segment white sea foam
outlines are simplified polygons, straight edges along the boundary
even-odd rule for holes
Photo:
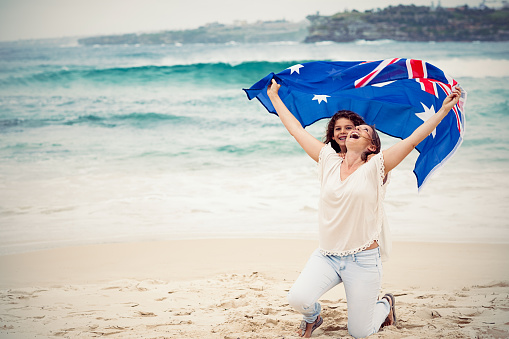
[[[319,189],[314,162],[303,154],[299,157],[257,162],[257,166],[219,167],[210,170],[172,171],[163,166],[158,170],[157,163],[132,164],[131,168],[110,167],[107,163],[97,163],[72,175],[69,168],[63,176],[52,174],[49,168],[39,173],[41,169],[17,168],[23,175],[3,171],[11,179],[2,181],[3,192],[9,195],[9,200],[2,201],[3,236],[0,241],[0,248],[4,253],[101,241],[146,240],[203,237],[222,237],[271,236],[316,238],[317,232],[316,218]],[[415,155],[392,174],[385,205],[395,240],[459,242],[509,242],[509,231],[502,212],[507,201],[509,188],[504,171],[496,169],[484,172],[488,179],[479,178],[475,186],[470,179],[476,177],[476,171],[464,166],[466,161],[452,161],[440,174],[431,179],[426,190],[418,195],[412,171]]]
[[[446,72],[455,78],[469,77],[476,78],[494,77],[498,78],[507,77],[509,76],[509,59],[491,59],[487,58],[477,59],[471,59],[467,58],[463,59],[457,58],[448,59],[426,60],[442,70],[446,70]]]
[[[315,42],[314,45],[319,46],[328,46],[333,45],[337,42],[331,41],[322,41],[318,42]]]
[[[354,43],[358,45],[383,45],[393,43],[395,43],[395,41],[390,39],[382,39],[380,40],[356,40]]]

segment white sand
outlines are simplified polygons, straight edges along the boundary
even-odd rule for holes
[[[124,244],[113,244],[66,248],[0,257],[0,338],[60,337],[79,338],[106,336],[115,338],[293,338],[301,317],[288,306],[285,295],[316,245],[316,241],[245,239],[241,240],[195,240]],[[398,325],[385,328],[372,338],[509,338],[509,245],[401,243],[395,243],[391,260],[385,263],[382,293],[391,292],[396,295]],[[341,284],[322,298],[324,323],[312,336],[319,338],[348,338],[346,304]]]

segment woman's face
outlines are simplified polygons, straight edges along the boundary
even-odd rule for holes
[[[358,149],[362,150],[366,150],[370,148],[370,147],[374,147],[372,138],[373,130],[371,126],[367,125],[358,125],[354,130],[350,131],[345,141],[348,145],[348,148],[352,147]]]
[[[346,140],[348,133],[354,130],[355,130],[355,128],[354,123],[350,120],[346,118],[339,118],[335,123],[333,140],[334,140],[338,143],[340,147],[344,148],[346,144]]]

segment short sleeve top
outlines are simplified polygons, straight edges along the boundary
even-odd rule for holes
[[[319,239],[321,252],[325,255],[334,255],[343,256],[356,253],[366,249],[375,241],[380,241],[385,216],[382,202],[385,195],[385,184],[384,161],[382,151],[374,156],[367,162],[361,165],[358,169],[345,179],[341,181],[340,170],[343,160],[328,143],[320,151],[318,166],[319,179],[321,185],[319,207]]]

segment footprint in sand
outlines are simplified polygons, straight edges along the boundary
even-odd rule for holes
[[[425,299],[434,298],[434,295],[432,294],[428,294],[424,295],[421,295],[416,297],[416,299]]]
[[[136,314],[141,317],[157,317],[155,316],[157,315],[152,312],[148,312],[138,311]]]
[[[222,302],[215,306],[218,306],[216,307],[229,308],[237,308],[241,307],[246,306],[249,304],[247,301],[243,300],[239,300],[235,299],[236,300],[230,300]]]
[[[173,314],[176,316],[188,316],[195,312],[194,310],[190,310],[186,311],[182,311],[176,312]]]

